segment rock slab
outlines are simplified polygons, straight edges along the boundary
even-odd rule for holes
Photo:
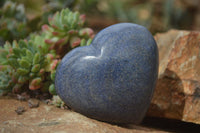
[[[20,101],[13,99],[5,99],[5,97],[1,98],[3,99],[0,98],[0,133],[148,133],[146,132],[164,133],[164,131],[161,131],[140,126],[135,126],[133,125],[128,128],[120,127],[116,125],[112,125],[107,123],[97,121],[86,117],[78,113],[68,110],[63,110],[54,106],[52,106],[45,104],[41,102],[39,107],[35,108],[31,108],[28,106],[28,102]],[[19,106],[24,107],[26,111],[22,114],[18,115],[15,111]]]
[[[192,122],[200,125],[200,32],[194,31],[187,31],[171,30],[166,33],[158,34],[155,35],[155,39],[157,43],[159,51],[159,76],[157,84],[151,104],[148,113],[149,116],[161,117],[180,120],[188,122]]]

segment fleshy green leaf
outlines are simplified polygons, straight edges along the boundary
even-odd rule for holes
[[[8,65],[9,65],[15,68],[19,67],[19,65],[16,59],[14,58],[9,58],[8,61]]]
[[[33,64],[39,64],[40,60],[40,56],[39,53],[36,53],[33,59]]]
[[[33,55],[31,51],[27,49],[26,50],[26,54],[27,60],[28,58],[31,63],[33,59]]]
[[[18,48],[13,48],[13,52],[16,56],[20,57],[21,53],[21,50]]]
[[[31,70],[31,72],[35,72],[33,73],[39,72],[40,68],[40,64],[37,64],[33,66]]]
[[[20,66],[24,68],[28,68],[26,69],[30,68],[31,64],[26,60],[25,59],[21,59],[19,62]]]
[[[51,74],[51,80],[54,81],[55,79],[56,70],[55,72],[54,70]]]
[[[56,95],[55,85],[53,84],[51,84],[49,88],[49,91],[52,95]]]
[[[29,70],[22,68],[18,68],[17,71],[18,74],[21,75],[25,75],[29,73]]]
[[[18,79],[18,83],[22,84],[26,82],[28,79],[28,77],[26,76],[20,76]]]

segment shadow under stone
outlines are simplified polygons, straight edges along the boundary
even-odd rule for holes
[[[183,133],[199,133],[200,131],[200,125],[192,123],[180,121],[181,120],[177,120],[162,118],[150,117],[146,117],[143,121],[141,125],[146,127],[151,128],[157,129],[170,132]]]

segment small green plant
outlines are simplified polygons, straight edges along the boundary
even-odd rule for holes
[[[52,100],[51,104],[55,105],[55,106],[60,108],[64,108],[65,104],[60,98],[58,95],[54,95],[52,98]]]
[[[6,66],[7,65],[3,66],[0,66],[0,76],[1,74],[0,79],[0,94],[2,94],[12,91],[12,89],[15,83],[12,81],[13,71],[10,66]]]
[[[49,92],[54,95],[56,94],[54,86],[54,82],[56,70],[56,68],[64,54],[65,54],[75,47],[89,45],[94,35],[92,30],[89,28],[84,28],[85,16],[81,15],[77,12],[72,12],[68,9],[64,9],[60,12],[57,12],[53,17],[49,19],[49,25],[43,25],[41,34],[31,34],[29,39],[25,40],[13,41],[13,43],[6,42],[4,46],[0,48],[0,93],[3,93],[11,91],[17,93],[24,91],[28,88],[31,90],[35,90],[39,89],[44,92]]]
[[[85,21],[85,16],[83,15],[81,15],[77,12],[72,12],[68,9],[64,9],[66,10],[62,10],[60,13],[58,12],[52,17],[54,18],[49,19],[49,25],[43,25],[42,28],[43,33],[42,36],[38,36],[34,38],[37,40],[37,39],[41,40],[43,39],[45,44],[43,44],[49,46],[50,50],[55,50],[57,54],[63,56],[62,54],[63,54],[67,53],[63,51],[69,50],[68,51],[75,47],[80,45],[83,46],[89,44],[94,36],[93,30],[89,28],[83,28]],[[62,48],[65,47],[65,49]]]
[[[45,89],[47,82],[50,84],[51,80],[51,74],[55,74],[53,72],[49,71],[48,66],[53,66],[54,64],[53,63],[59,63],[57,59],[56,62],[55,62],[55,58],[54,60],[49,56],[53,56],[53,54],[47,53],[46,52],[43,48],[38,45],[31,40],[27,41],[21,40],[18,42],[15,41],[11,44],[7,42],[1,50],[0,59],[2,67],[8,66],[7,71],[3,70],[4,74],[9,72],[9,77],[7,77],[6,81],[3,82],[3,77],[1,77],[2,81],[2,83],[0,86],[5,86],[4,90],[9,90],[11,88],[13,92],[18,92],[22,91],[23,87],[29,86],[29,89],[34,90],[41,88],[41,89]],[[15,83],[7,85],[7,81],[9,83]],[[52,69],[54,69],[55,70],[56,69],[52,67]],[[6,85],[8,88],[6,89]]]

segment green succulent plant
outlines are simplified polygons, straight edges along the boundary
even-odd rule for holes
[[[8,66],[2,66],[1,64],[0,69],[0,76],[1,74],[0,79],[0,95],[1,95],[8,92],[12,91],[12,87],[13,88],[15,83],[12,81],[13,69],[12,69]]]
[[[49,20],[49,25],[42,26],[42,30],[41,34],[34,34],[30,35],[29,39],[25,40],[13,41],[13,43],[6,42],[4,46],[0,48],[0,64],[4,69],[0,70],[1,75],[0,76],[0,92],[12,91],[17,93],[24,90],[22,88],[28,88],[31,90],[35,90],[40,89],[44,92],[49,92],[54,95],[56,94],[54,83],[55,78],[56,68],[60,61],[63,55],[73,48],[78,46],[82,46],[89,45],[94,35],[92,29],[88,28],[84,28],[84,21],[85,17],[81,15],[77,12],[72,12],[68,9],[64,9],[60,12],[57,12],[54,17]],[[9,69],[5,69],[6,65]],[[9,73],[5,78],[4,76]]]
[[[52,99],[52,104],[56,106],[57,107],[64,108],[65,104],[60,98],[58,95],[54,95]]]
[[[23,87],[29,86],[30,91],[31,90],[41,89],[44,91],[48,90],[44,87],[45,82],[51,82],[51,78],[50,77],[51,73],[52,72],[47,69],[48,64],[49,65],[51,66],[54,61],[53,61],[49,58],[50,54],[46,54],[39,45],[35,44],[31,40],[27,41],[21,40],[18,43],[15,41],[11,44],[7,42],[1,50],[0,57],[1,65],[6,66],[4,65],[9,66],[9,70],[12,72],[9,77],[7,76],[5,83],[7,82],[9,83],[10,81],[15,84],[5,86],[4,84],[0,84],[1,87],[1,85],[5,87],[6,88],[2,88],[2,90],[7,88],[9,91],[11,86],[13,92],[19,92],[21,91]],[[0,71],[5,73],[8,71]],[[0,76],[3,80],[3,75]],[[53,56],[52,53],[51,56]],[[53,59],[56,60],[58,59]]]
[[[62,10],[60,13],[58,12],[50,19],[49,20],[49,25],[43,25],[42,27],[44,42],[49,46],[50,50],[55,50],[57,55],[60,55],[62,58],[63,54],[64,54],[73,48],[78,46],[80,45],[82,46],[90,44],[92,39],[94,36],[93,30],[89,28],[83,28],[85,21],[85,16],[83,15],[81,15],[77,12],[72,12],[68,9],[64,9],[66,10]],[[62,48],[65,47],[64,49]]]

